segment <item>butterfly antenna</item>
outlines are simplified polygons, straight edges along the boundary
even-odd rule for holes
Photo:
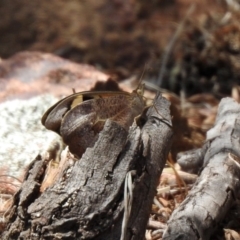
[[[147,68],[147,64],[145,62],[144,67],[144,68],[141,75],[137,89],[137,92],[141,95],[143,95],[144,86],[143,81],[143,77],[145,73]]]
[[[144,69],[143,70],[139,81],[139,85],[141,85],[143,81],[143,77],[146,71],[146,66],[147,68],[146,62],[144,65]]]

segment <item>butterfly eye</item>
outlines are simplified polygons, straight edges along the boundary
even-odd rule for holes
[[[142,95],[143,93],[142,89],[138,89],[137,92],[138,95]]]

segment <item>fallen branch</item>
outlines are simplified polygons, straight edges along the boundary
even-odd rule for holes
[[[226,214],[237,198],[240,185],[239,177],[240,173],[240,105],[231,98],[225,98],[220,103],[215,125],[207,134],[207,139],[202,151],[206,154],[199,154],[200,149],[187,156],[193,156],[197,157],[196,162],[202,162],[203,171],[187,197],[173,213],[168,223],[168,226],[163,236],[163,240],[170,239],[202,239],[207,240],[214,232],[219,224],[224,218]]]

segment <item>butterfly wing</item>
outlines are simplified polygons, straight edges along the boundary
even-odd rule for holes
[[[108,118],[117,123],[127,130],[132,123],[135,117],[141,114],[145,106],[145,102],[141,94],[136,90],[131,93],[125,92],[81,92],[73,94],[59,101],[46,111],[42,118],[42,123],[46,128],[56,132],[62,136],[64,142],[68,145],[71,152],[80,157],[87,147],[91,147],[96,142],[99,133],[103,128],[105,122]]]
[[[47,110],[44,114],[41,120],[42,123],[47,129],[60,133],[60,130],[62,119],[65,115],[65,114],[76,106],[87,100],[102,98],[109,98],[107,97],[113,96],[117,94],[122,94],[127,96],[131,94],[130,93],[124,92],[110,92],[108,91],[104,92],[104,91],[100,92],[96,92],[86,91],[88,92],[83,92],[75,93],[59,101]]]
[[[110,119],[121,125],[124,129],[128,130],[137,114],[140,114],[144,107],[144,105],[138,106],[138,112],[134,111],[137,109],[135,104],[133,105],[134,100],[132,95],[126,95],[119,94],[105,98],[101,98],[85,101],[77,105],[72,109],[63,117],[60,130],[60,134],[62,137],[64,142],[68,145],[71,152],[79,157],[80,157],[87,147],[92,147],[98,138],[98,135],[103,128],[105,123],[107,119]],[[131,108],[134,107],[134,110]]]

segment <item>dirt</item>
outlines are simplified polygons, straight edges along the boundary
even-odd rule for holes
[[[228,58],[215,53],[221,48],[221,54],[227,50],[226,46],[221,45],[220,37],[223,26],[230,36],[227,42],[231,42],[234,32],[230,25],[235,24],[238,30],[238,22],[236,22],[237,12],[232,12],[232,18],[225,24],[219,24],[225,13],[229,11],[224,1],[176,0],[157,0],[153,1],[139,0],[132,1],[128,0],[121,1],[117,0],[112,1],[108,0],[79,2],[74,0],[66,1],[61,0],[45,1],[16,0],[13,4],[8,1],[1,1],[0,6],[1,21],[0,26],[0,57],[6,58],[22,50],[33,50],[53,53],[77,62],[88,63],[97,67],[117,80],[123,79],[136,74],[140,76],[145,64],[147,69],[145,79],[156,83],[167,46],[183,19],[191,5],[195,4],[195,11],[188,18],[188,23],[184,25],[180,35],[173,46],[161,86],[179,94],[182,89],[189,95],[201,92],[213,92],[219,96],[229,94],[233,85],[237,82],[239,77],[236,72],[235,59],[230,59],[233,53],[228,53]],[[216,68],[223,65],[227,66],[219,72]],[[230,80],[230,84],[223,83]]]

